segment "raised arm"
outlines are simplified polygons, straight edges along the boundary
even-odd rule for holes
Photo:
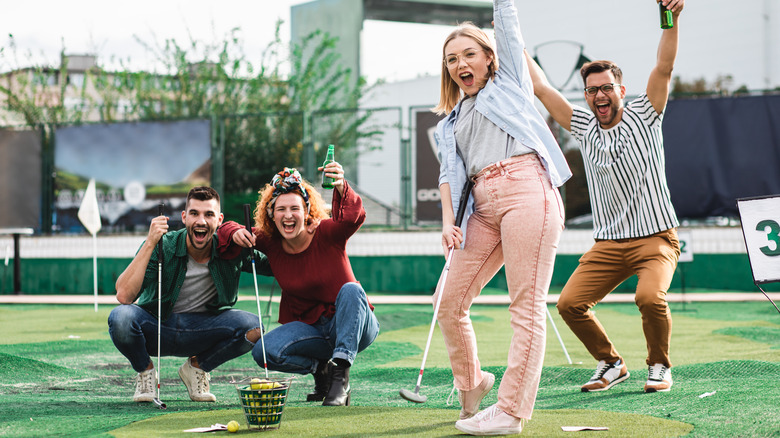
[[[657,113],[661,114],[665,108],[667,103],[674,64],[677,56],[679,35],[679,18],[684,6],[684,0],[659,0],[673,13],[674,26],[669,29],[663,30],[657,53],[657,61],[656,65],[651,72],[648,80],[647,91],[648,98]]]
[[[571,129],[571,120],[573,112],[572,104],[555,88],[550,84],[541,68],[524,49],[524,55],[529,68],[529,72],[533,85],[535,96],[539,99],[556,122],[569,132]]]

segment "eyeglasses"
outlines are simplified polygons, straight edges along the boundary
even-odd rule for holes
[[[604,94],[608,94],[613,92],[615,87],[618,87],[622,84],[612,83],[608,83],[600,86],[593,86],[584,88],[586,94],[592,96],[597,94],[598,90],[601,90]]]
[[[457,65],[461,57],[469,64],[475,61],[478,52],[484,51],[480,49],[466,49],[460,55],[452,54],[448,55],[444,58],[444,62],[447,67],[453,67]]]

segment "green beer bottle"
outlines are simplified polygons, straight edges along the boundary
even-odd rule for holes
[[[334,145],[330,144],[328,148],[325,160],[322,165],[323,168],[330,163],[335,161],[334,156]],[[335,182],[335,178],[327,177],[325,176],[325,172],[323,169],[322,182],[322,188],[329,189],[333,189],[333,182]]]
[[[663,3],[659,2],[660,16],[660,27],[663,29],[669,29],[674,26],[672,12],[665,7]]]

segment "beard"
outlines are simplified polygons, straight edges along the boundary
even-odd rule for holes
[[[608,106],[602,108],[606,108],[606,110],[603,114],[599,111],[599,107],[594,102],[589,105],[592,112],[602,127],[609,126],[613,124],[615,120],[618,115],[620,108],[613,100],[610,100]]]

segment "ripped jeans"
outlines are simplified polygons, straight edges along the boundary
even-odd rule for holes
[[[200,368],[204,371],[209,372],[223,363],[249,352],[254,345],[246,339],[246,333],[250,330],[260,327],[258,316],[252,313],[235,309],[229,309],[218,314],[206,313],[172,313],[168,319],[162,322],[160,337],[161,341],[160,356],[197,357]],[[130,362],[135,371],[141,372],[147,369],[152,355],[157,356],[157,345],[158,321],[156,317],[135,304],[118,306],[112,310],[108,318],[109,334],[116,347]]]

